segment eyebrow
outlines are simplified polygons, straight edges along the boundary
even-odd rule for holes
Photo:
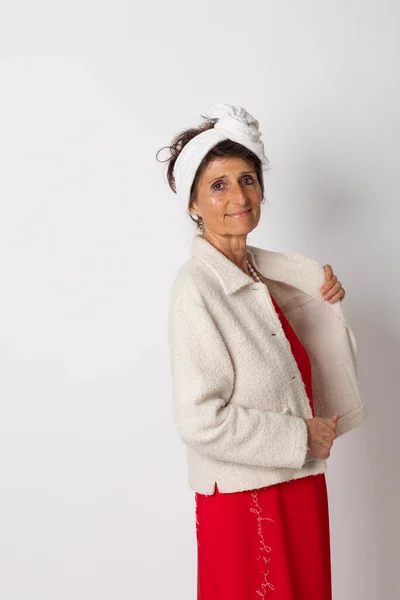
[[[240,176],[252,174],[255,174],[255,171],[251,170],[249,171],[243,171],[238,175]],[[208,181],[208,183],[212,183],[214,181],[218,179],[225,178],[226,178],[226,175],[224,174],[219,176],[218,176]]]

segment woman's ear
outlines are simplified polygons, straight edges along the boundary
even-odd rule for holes
[[[190,214],[195,217],[200,217],[200,216],[197,211],[197,207],[195,202],[194,201],[189,209]]]

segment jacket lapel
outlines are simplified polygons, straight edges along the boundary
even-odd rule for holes
[[[220,251],[204,238],[200,233],[196,233],[192,241],[191,248],[191,255],[205,263],[209,269],[213,272],[221,284],[226,294],[231,294],[245,286],[254,284],[254,280],[229,259]]]

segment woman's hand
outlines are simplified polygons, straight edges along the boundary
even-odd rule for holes
[[[325,273],[325,282],[320,290],[325,300],[329,300],[330,303],[334,303],[344,298],[346,293],[344,289],[341,285],[340,281],[338,281],[336,276],[333,272],[332,267],[328,264],[324,265]]]
[[[317,417],[309,419],[304,419],[308,429],[308,440],[307,444],[309,449],[308,454],[314,457],[325,459],[329,457],[331,447],[336,436],[336,425],[338,417],[337,413],[330,419]]]

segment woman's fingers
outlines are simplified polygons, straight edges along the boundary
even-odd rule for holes
[[[342,286],[340,281],[338,281],[337,276],[333,272],[331,265],[327,264],[328,265],[324,265],[325,273],[325,283],[321,286],[320,290],[323,298],[333,304],[334,303],[344,298],[346,294],[345,290]]]
[[[335,421],[331,419],[321,419],[322,423],[324,426],[324,428],[329,427],[330,430],[335,431],[336,429],[336,427],[337,421]]]

